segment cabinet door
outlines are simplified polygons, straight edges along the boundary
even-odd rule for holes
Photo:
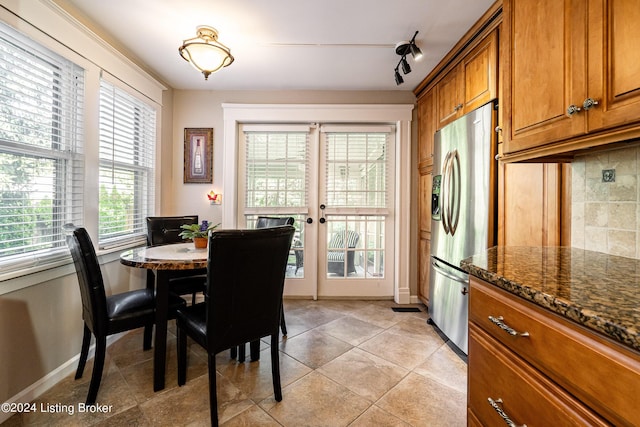
[[[418,260],[418,291],[420,299],[426,304],[428,302],[429,294],[430,251],[431,227],[431,202],[432,172],[420,174],[419,181],[419,237]]]
[[[637,44],[640,39],[640,1],[591,0],[589,4],[589,38],[588,91],[587,96],[597,101],[597,105],[590,109],[586,114],[590,131],[597,130],[636,121],[640,120],[640,61],[635,53],[638,49]]]
[[[542,145],[581,134],[587,131],[584,110],[568,117],[567,108],[572,104],[580,107],[585,98],[586,78],[586,31],[585,24],[587,17],[586,2],[582,0],[512,0],[504,3],[505,45],[509,52],[505,69],[505,86],[504,94],[507,111],[511,111],[510,116],[505,117],[505,152],[509,153]]]
[[[436,115],[435,90],[431,89],[417,100],[418,116],[418,168],[423,169],[433,165],[433,147],[434,135],[436,128]]]
[[[439,129],[462,115],[462,110],[464,106],[463,99],[463,87],[464,83],[463,76],[463,65],[459,64],[455,68],[450,71],[440,80],[436,86],[437,98],[437,127]]]
[[[488,36],[463,59],[464,89],[464,98],[463,115],[485,104],[491,100],[497,97],[497,32],[495,31]]]

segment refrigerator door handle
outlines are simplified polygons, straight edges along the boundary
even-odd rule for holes
[[[454,204],[455,214],[452,213],[452,209],[450,207],[450,214],[449,223],[450,233],[453,237],[457,228],[459,222],[461,201],[461,173],[460,158],[458,150],[455,149],[451,159],[452,175],[455,171],[455,180],[451,183],[453,196],[455,199]]]
[[[450,192],[449,183],[450,179],[449,166],[451,156],[451,152],[448,152],[445,157],[443,164],[443,168],[442,173],[443,181],[441,187],[441,195],[440,199],[442,218],[442,223],[445,234],[450,234],[449,210],[449,204]]]
[[[468,280],[464,279],[462,279],[448,272],[438,265],[436,260],[432,260],[432,265],[433,267],[437,272],[450,279],[463,284],[468,285]]]

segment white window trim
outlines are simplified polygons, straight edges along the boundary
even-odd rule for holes
[[[255,123],[306,123],[315,122],[338,123],[391,123],[396,125],[395,180],[395,197],[394,204],[396,215],[394,234],[395,254],[394,301],[399,304],[411,303],[410,287],[410,231],[411,179],[411,124],[413,104],[386,104],[382,105],[368,104],[243,104],[223,103],[224,135],[223,188],[222,192],[225,196],[222,215],[222,227],[233,228],[237,226],[237,203],[238,169],[239,132],[240,124]]]

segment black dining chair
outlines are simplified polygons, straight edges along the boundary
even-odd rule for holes
[[[256,229],[282,226],[287,225],[294,225],[295,219],[292,217],[278,217],[258,216],[255,226]],[[231,358],[236,358],[240,362],[244,362],[246,358],[246,343],[231,349]],[[259,341],[250,343],[250,360],[255,361],[259,360],[259,352],[260,345]],[[286,322],[285,320],[284,309],[282,309],[281,328],[282,334],[286,337],[287,333]]]
[[[215,354],[242,344],[271,336],[271,356],[273,388],[276,401],[282,400],[279,366],[279,329],[281,320],[282,298],[286,268],[292,239],[295,230],[292,225],[272,228],[241,230],[223,230],[210,234],[208,246],[207,288],[205,292],[205,302],[179,309],[176,317],[178,357],[178,385],[186,384],[187,359],[187,335],[208,352],[209,385],[211,424],[218,426]]]
[[[102,377],[106,350],[106,339],[109,335],[144,327],[143,350],[151,349],[152,330],[155,318],[155,301],[153,289],[142,289],[106,296],[102,274],[92,241],[85,228],[67,224],[64,228],[66,235],[66,241],[73,259],[78,279],[82,303],[82,315],[84,322],[84,331],[79,363],[74,379],[82,378],[88,354],[92,333],[96,338],[96,345],[93,371],[86,401],[87,405],[95,404]],[[176,308],[187,305],[181,297],[171,296],[169,301],[170,313],[175,317]]]
[[[181,225],[198,224],[198,215],[191,215],[189,216],[178,216],[146,217],[147,231],[147,245],[152,246],[176,243],[183,243],[184,239],[178,235],[183,231],[180,227]],[[191,295],[192,304],[195,304],[197,293],[204,293],[206,278],[206,270],[175,271],[170,280],[170,288],[172,293],[179,295]],[[153,288],[155,283],[155,274],[150,268],[147,272],[147,288]]]

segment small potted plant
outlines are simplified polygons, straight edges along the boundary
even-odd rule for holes
[[[184,230],[178,235],[184,239],[189,239],[193,240],[195,248],[207,248],[208,235],[209,231],[216,229],[220,224],[210,225],[207,220],[203,220],[201,224],[189,224],[181,225],[180,228]]]

